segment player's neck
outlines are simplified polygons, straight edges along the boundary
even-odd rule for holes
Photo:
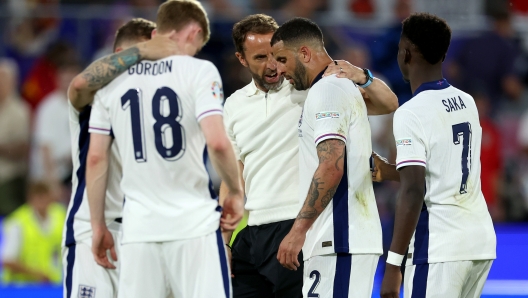
[[[438,65],[433,65],[435,66],[428,65],[416,68],[409,76],[412,93],[414,94],[417,88],[424,83],[433,81],[442,80],[443,78],[441,63]]]
[[[328,54],[324,48],[323,51],[315,53],[310,64],[307,64],[306,67],[308,78],[309,83],[310,81],[310,87],[313,83],[313,82],[318,75],[333,61],[332,59]]]

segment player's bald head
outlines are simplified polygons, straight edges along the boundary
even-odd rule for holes
[[[126,47],[127,44],[135,44],[142,41],[150,39],[152,32],[156,27],[156,23],[140,18],[134,18],[123,25],[117,30],[116,34],[113,48],[114,52],[119,48]]]
[[[309,46],[316,49],[323,49],[323,35],[321,30],[316,23],[306,18],[297,17],[289,20],[279,27],[271,39],[271,46],[282,41],[285,47],[290,48],[297,48],[301,46]]]

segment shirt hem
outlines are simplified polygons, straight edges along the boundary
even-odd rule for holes
[[[297,215],[300,209],[300,204],[293,204],[295,205],[282,206],[274,208],[267,209],[261,210],[249,210],[248,226],[255,226],[277,222],[296,218]]]
[[[109,135],[111,134],[111,130],[109,129],[96,127],[90,126],[89,129],[89,133],[95,133],[105,135]]]
[[[329,133],[321,135],[317,139],[316,137],[315,144],[316,146],[320,143],[326,140],[331,139],[335,139],[340,140],[346,143],[346,137],[340,134],[334,133]]]
[[[397,161],[396,168],[397,170],[403,167],[408,166],[414,165],[426,167],[426,163],[425,161],[414,159],[416,160],[406,160],[398,162]]]
[[[406,267],[407,266],[418,264],[427,264],[442,263],[446,262],[465,261],[486,260],[492,260],[496,259],[496,255],[494,254],[484,254],[486,255],[471,256],[453,257],[449,258],[433,259],[432,261],[427,258],[421,259],[414,259],[410,260],[406,263]]]
[[[124,232],[122,232],[123,237],[122,238],[121,244],[141,243],[160,242],[168,242],[184,240],[193,239],[205,236],[215,232],[219,227],[219,226],[209,231],[204,231],[203,233],[199,233],[191,236],[189,235],[181,236],[183,237],[164,235],[156,236],[152,236],[152,238],[138,238],[134,237],[126,236]],[[145,235],[144,231],[140,231],[132,232],[129,231],[127,234]]]

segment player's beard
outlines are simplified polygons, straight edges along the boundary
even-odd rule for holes
[[[296,66],[293,74],[290,78],[290,81],[293,85],[296,90],[306,90],[309,88],[308,84],[303,82],[303,79],[306,78],[306,73],[307,75],[306,69],[299,59],[296,58]]]
[[[256,73],[251,72],[251,69],[250,72],[253,79],[257,85],[269,91],[272,90],[278,90],[281,85],[284,79],[283,75],[279,77],[277,82],[271,84],[266,82],[265,76],[272,73],[271,71],[267,71],[261,76],[260,76]]]

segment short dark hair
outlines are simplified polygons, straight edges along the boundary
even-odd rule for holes
[[[451,29],[444,19],[428,13],[414,13],[402,22],[402,35],[409,39],[418,49],[429,64],[437,64],[446,54],[450,44],[451,36]]]
[[[141,39],[141,38],[150,39],[152,31],[156,28],[156,24],[148,20],[140,18],[134,18],[123,25],[117,30],[113,47],[114,51],[118,47],[124,42],[129,41],[135,41]]]
[[[248,16],[235,24],[233,27],[232,34],[233,41],[237,52],[244,54],[244,43],[248,34],[250,33],[259,34],[265,34],[274,33],[279,27],[276,21],[270,16],[262,14],[254,14]]]
[[[210,38],[210,33],[209,22],[206,11],[204,9],[201,3],[195,0],[169,0],[162,4],[161,4],[158,10],[156,23],[158,28],[157,30],[163,32],[174,30],[178,31],[180,30],[192,22],[195,22],[199,24],[202,30],[204,45]]]
[[[278,42],[282,41],[286,44],[294,44],[303,41],[314,41],[323,45],[323,35],[321,30],[318,25],[314,22],[306,18],[297,17],[291,19],[283,24],[278,29],[274,34],[271,40],[271,44],[272,46]]]

